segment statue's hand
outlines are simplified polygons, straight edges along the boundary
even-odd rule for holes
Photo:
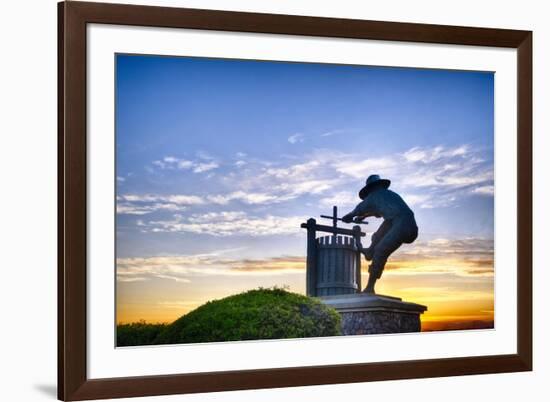
[[[350,223],[353,222],[354,214],[353,216],[350,212],[342,217],[342,221],[346,223]]]

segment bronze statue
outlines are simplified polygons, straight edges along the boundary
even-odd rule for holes
[[[358,204],[354,210],[342,217],[342,221],[350,223],[356,218],[363,219],[370,216],[382,217],[384,220],[380,227],[372,236],[370,247],[361,250],[368,262],[373,260],[369,267],[369,280],[364,292],[369,293],[374,293],[374,287],[376,282],[381,276],[388,257],[404,243],[411,243],[415,241],[418,235],[418,229],[413,212],[401,197],[396,193],[388,189],[391,182],[386,179],[381,179],[379,175],[370,175],[366,181],[366,185],[359,191],[359,196],[363,201]]]

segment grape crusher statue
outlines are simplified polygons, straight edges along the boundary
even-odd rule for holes
[[[378,230],[372,235],[371,244],[368,248],[362,248],[360,241],[359,246],[367,261],[372,261],[369,267],[369,278],[364,293],[375,293],[374,287],[376,282],[381,276],[389,256],[403,244],[414,242],[418,235],[418,229],[413,212],[401,197],[396,193],[389,190],[390,180],[381,179],[379,175],[370,175],[366,181],[366,185],[359,191],[359,197],[363,200],[351,212],[342,217],[342,221],[347,223],[356,222],[372,216],[385,219]]]
[[[392,333],[421,332],[421,315],[427,310],[427,306],[405,301],[396,296],[375,294],[375,283],[381,276],[389,256],[405,243],[413,243],[418,235],[418,229],[413,212],[399,195],[389,189],[390,181],[371,174],[358,194],[362,200],[353,211],[340,218],[337,206],[333,206],[332,216],[323,215],[319,217],[332,220],[332,225],[318,224],[315,218],[310,218],[299,226],[307,230],[306,287],[306,295],[319,298],[322,302],[335,309],[341,315],[341,330],[343,335],[358,335]],[[361,240],[367,234],[361,230],[360,225],[367,225],[366,217],[378,217],[384,219],[378,230],[373,234],[369,248],[363,248]],[[365,289],[361,292],[361,270],[362,254],[370,262],[368,283]],[[340,221],[356,224],[351,228],[337,227]],[[328,233],[329,235],[316,235],[319,233]]]

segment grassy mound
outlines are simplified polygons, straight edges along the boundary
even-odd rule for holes
[[[117,325],[116,335],[117,339],[117,346],[128,346],[151,345],[162,331],[166,328],[167,324],[156,324],[146,323],[145,321],[136,322],[127,324],[121,324]]]
[[[272,289],[256,289],[207,303],[180,318],[169,325],[160,333],[154,343],[163,344],[233,341],[240,340],[275,339],[331,336],[340,335],[340,318],[338,312],[314,299],[277,288]]]

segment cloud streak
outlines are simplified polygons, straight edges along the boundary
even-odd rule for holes
[[[305,138],[305,135],[301,133],[297,133],[288,137],[288,139],[287,139],[290,144],[294,144],[303,142]]]
[[[460,276],[494,277],[494,243],[493,239],[479,238],[447,239],[441,238],[432,240],[415,242],[414,247],[405,247],[400,249],[391,257],[386,266],[387,271],[413,275],[426,274],[452,274]]]
[[[238,204],[251,205],[272,205],[291,201],[304,196],[318,196],[318,205],[324,207],[332,205],[351,207],[358,202],[357,192],[368,175],[376,173],[392,179],[392,185],[412,207],[427,209],[453,206],[465,197],[486,197],[494,195],[493,169],[492,162],[481,157],[479,153],[466,144],[453,147],[415,147],[400,153],[396,153],[383,157],[365,157],[361,154],[336,152],[328,150],[317,150],[295,162],[295,157],[281,157],[278,162],[251,160],[231,165],[234,170],[219,177],[216,188],[229,191],[206,194],[174,194],[170,195],[148,194],[124,194],[119,197],[118,214],[144,215],[159,211],[180,212],[188,207],[211,204],[238,208]],[[197,162],[169,156],[153,163],[164,169],[175,169],[198,173],[208,172],[220,166],[209,154],[207,160],[203,154]]]
[[[305,257],[279,257],[253,260],[249,259],[238,259],[224,258],[222,253],[212,253],[189,255],[160,256],[139,258],[117,258],[117,282],[134,282],[158,279],[170,280],[182,283],[188,283],[193,282],[193,278],[204,276],[264,276],[297,273],[303,274],[305,270]]]
[[[172,219],[168,220],[152,221],[147,224],[147,231],[158,233],[164,232],[169,233],[184,233],[205,234],[217,237],[225,237],[235,235],[263,236],[299,234],[300,223],[303,221],[303,217],[299,216],[284,217],[271,215],[257,216],[250,216],[242,211],[223,211],[221,212],[213,212],[201,214],[192,214],[188,216],[184,216],[177,214]]]
[[[492,162],[484,159],[468,145],[462,145],[455,147],[416,147],[402,153],[397,153],[386,157],[376,158],[359,159],[354,155],[349,155],[334,165],[338,171],[347,176],[360,180],[373,173],[377,173],[392,179],[392,186],[409,195],[411,201],[421,208],[427,208],[446,207],[454,204],[465,195],[490,195],[493,188],[493,171]]]
[[[331,136],[343,134],[347,132],[347,130],[341,129],[336,129],[328,131],[327,131],[319,135],[322,137],[329,137]]]
[[[164,170],[189,170],[195,173],[203,173],[220,167],[219,163],[214,160],[208,156],[200,155],[198,156],[204,161],[194,161],[186,159],[183,159],[172,156],[167,156],[159,160],[152,161],[152,165],[157,168]]]
[[[159,195],[145,194],[143,195],[131,194],[117,196],[117,214],[122,215],[144,215],[160,211],[165,211],[176,212],[185,210],[189,206],[205,204],[205,200],[201,197],[190,195]]]
[[[143,215],[161,211],[182,211],[191,206],[198,206],[210,204],[221,205],[226,205],[234,201],[238,201],[248,205],[267,204],[281,202],[288,197],[278,197],[272,194],[266,193],[258,193],[239,191],[223,194],[202,196],[179,194],[165,195],[143,194],[145,195],[128,194],[117,196],[117,213],[123,215]],[[291,192],[296,191],[294,188]]]
[[[186,255],[157,256],[138,258],[117,258],[117,280],[121,282],[135,282],[156,279],[162,279],[185,283],[193,282],[193,277],[212,275],[216,276],[277,275],[293,273],[303,274],[305,270],[305,256],[283,256],[260,259],[239,259],[225,257],[239,250],[229,249],[209,253]],[[410,254],[400,252],[390,259],[386,267],[386,273],[390,275],[452,275],[471,278],[490,277],[494,275],[492,242],[485,239],[463,239],[459,240],[440,239],[421,244],[422,250],[420,256],[418,253]],[[239,219],[238,215],[230,214],[226,217],[229,221]],[[363,272],[366,273],[367,263],[363,260]],[[218,219],[218,215],[212,215],[210,219]]]

